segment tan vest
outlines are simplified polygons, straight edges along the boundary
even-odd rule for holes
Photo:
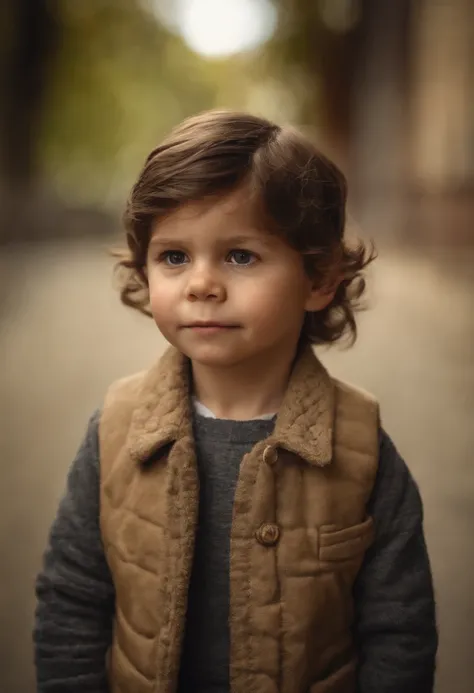
[[[331,378],[308,346],[297,361],[271,438],[257,444],[242,462],[235,496],[230,559],[230,676],[232,693],[355,693],[357,661],[351,637],[352,613],[352,586],[373,535],[373,522],[366,514],[366,505],[374,483],[378,460],[378,405],[372,397]],[[115,383],[107,394],[100,425],[101,477],[101,531],[116,590],[116,617],[109,666],[112,693],[173,693],[176,689],[198,512],[199,486],[192,433],[187,360],[171,348],[151,371]]]

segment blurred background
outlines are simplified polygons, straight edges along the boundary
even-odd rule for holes
[[[120,217],[125,197],[147,153],[173,125],[190,114],[212,107],[235,107],[301,126],[343,169],[350,180],[350,229],[375,240],[381,254],[371,275],[370,310],[360,316],[360,338],[352,350],[333,349],[320,354],[335,374],[374,392],[381,401],[385,427],[395,440],[419,484],[425,504],[426,533],[434,571],[441,639],[436,693],[473,693],[472,645],[474,617],[473,579],[474,475],[473,463],[474,338],[474,2],[468,0],[157,0],[4,0],[0,9],[0,580],[0,692],[34,692],[31,635],[34,606],[34,580],[67,472],[93,409],[100,405],[107,385],[116,377],[147,367],[166,346],[149,320],[122,307],[113,288],[109,248],[120,236]]]

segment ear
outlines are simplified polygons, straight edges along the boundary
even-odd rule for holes
[[[334,287],[320,289],[313,288],[306,301],[305,310],[308,313],[316,313],[321,310],[324,310],[331,302],[335,295],[337,290],[337,286],[332,286]]]
[[[307,313],[316,313],[320,310],[324,310],[331,302],[336,294],[343,277],[339,275],[337,278],[324,286],[313,284],[311,287],[310,293],[307,299],[305,309]]]

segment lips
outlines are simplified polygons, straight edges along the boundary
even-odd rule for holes
[[[241,326],[235,324],[214,322],[196,322],[183,326],[188,333],[203,337],[209,338],[220,335],[227,334],[239,328]]]
[[[199,321],[185,325],[184,326],[185,328],[196,329],[234,329],[238,327],[238,325],[234,324],[209,321],[210,322],[201,322]]]

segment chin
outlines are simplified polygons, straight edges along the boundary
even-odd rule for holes
[[[235,366],[243,360],[245,356],[235,350],[210,344],[203,345],[198,348],[184,349],[180,350],[194,363],[209,367],[223,368]]]

